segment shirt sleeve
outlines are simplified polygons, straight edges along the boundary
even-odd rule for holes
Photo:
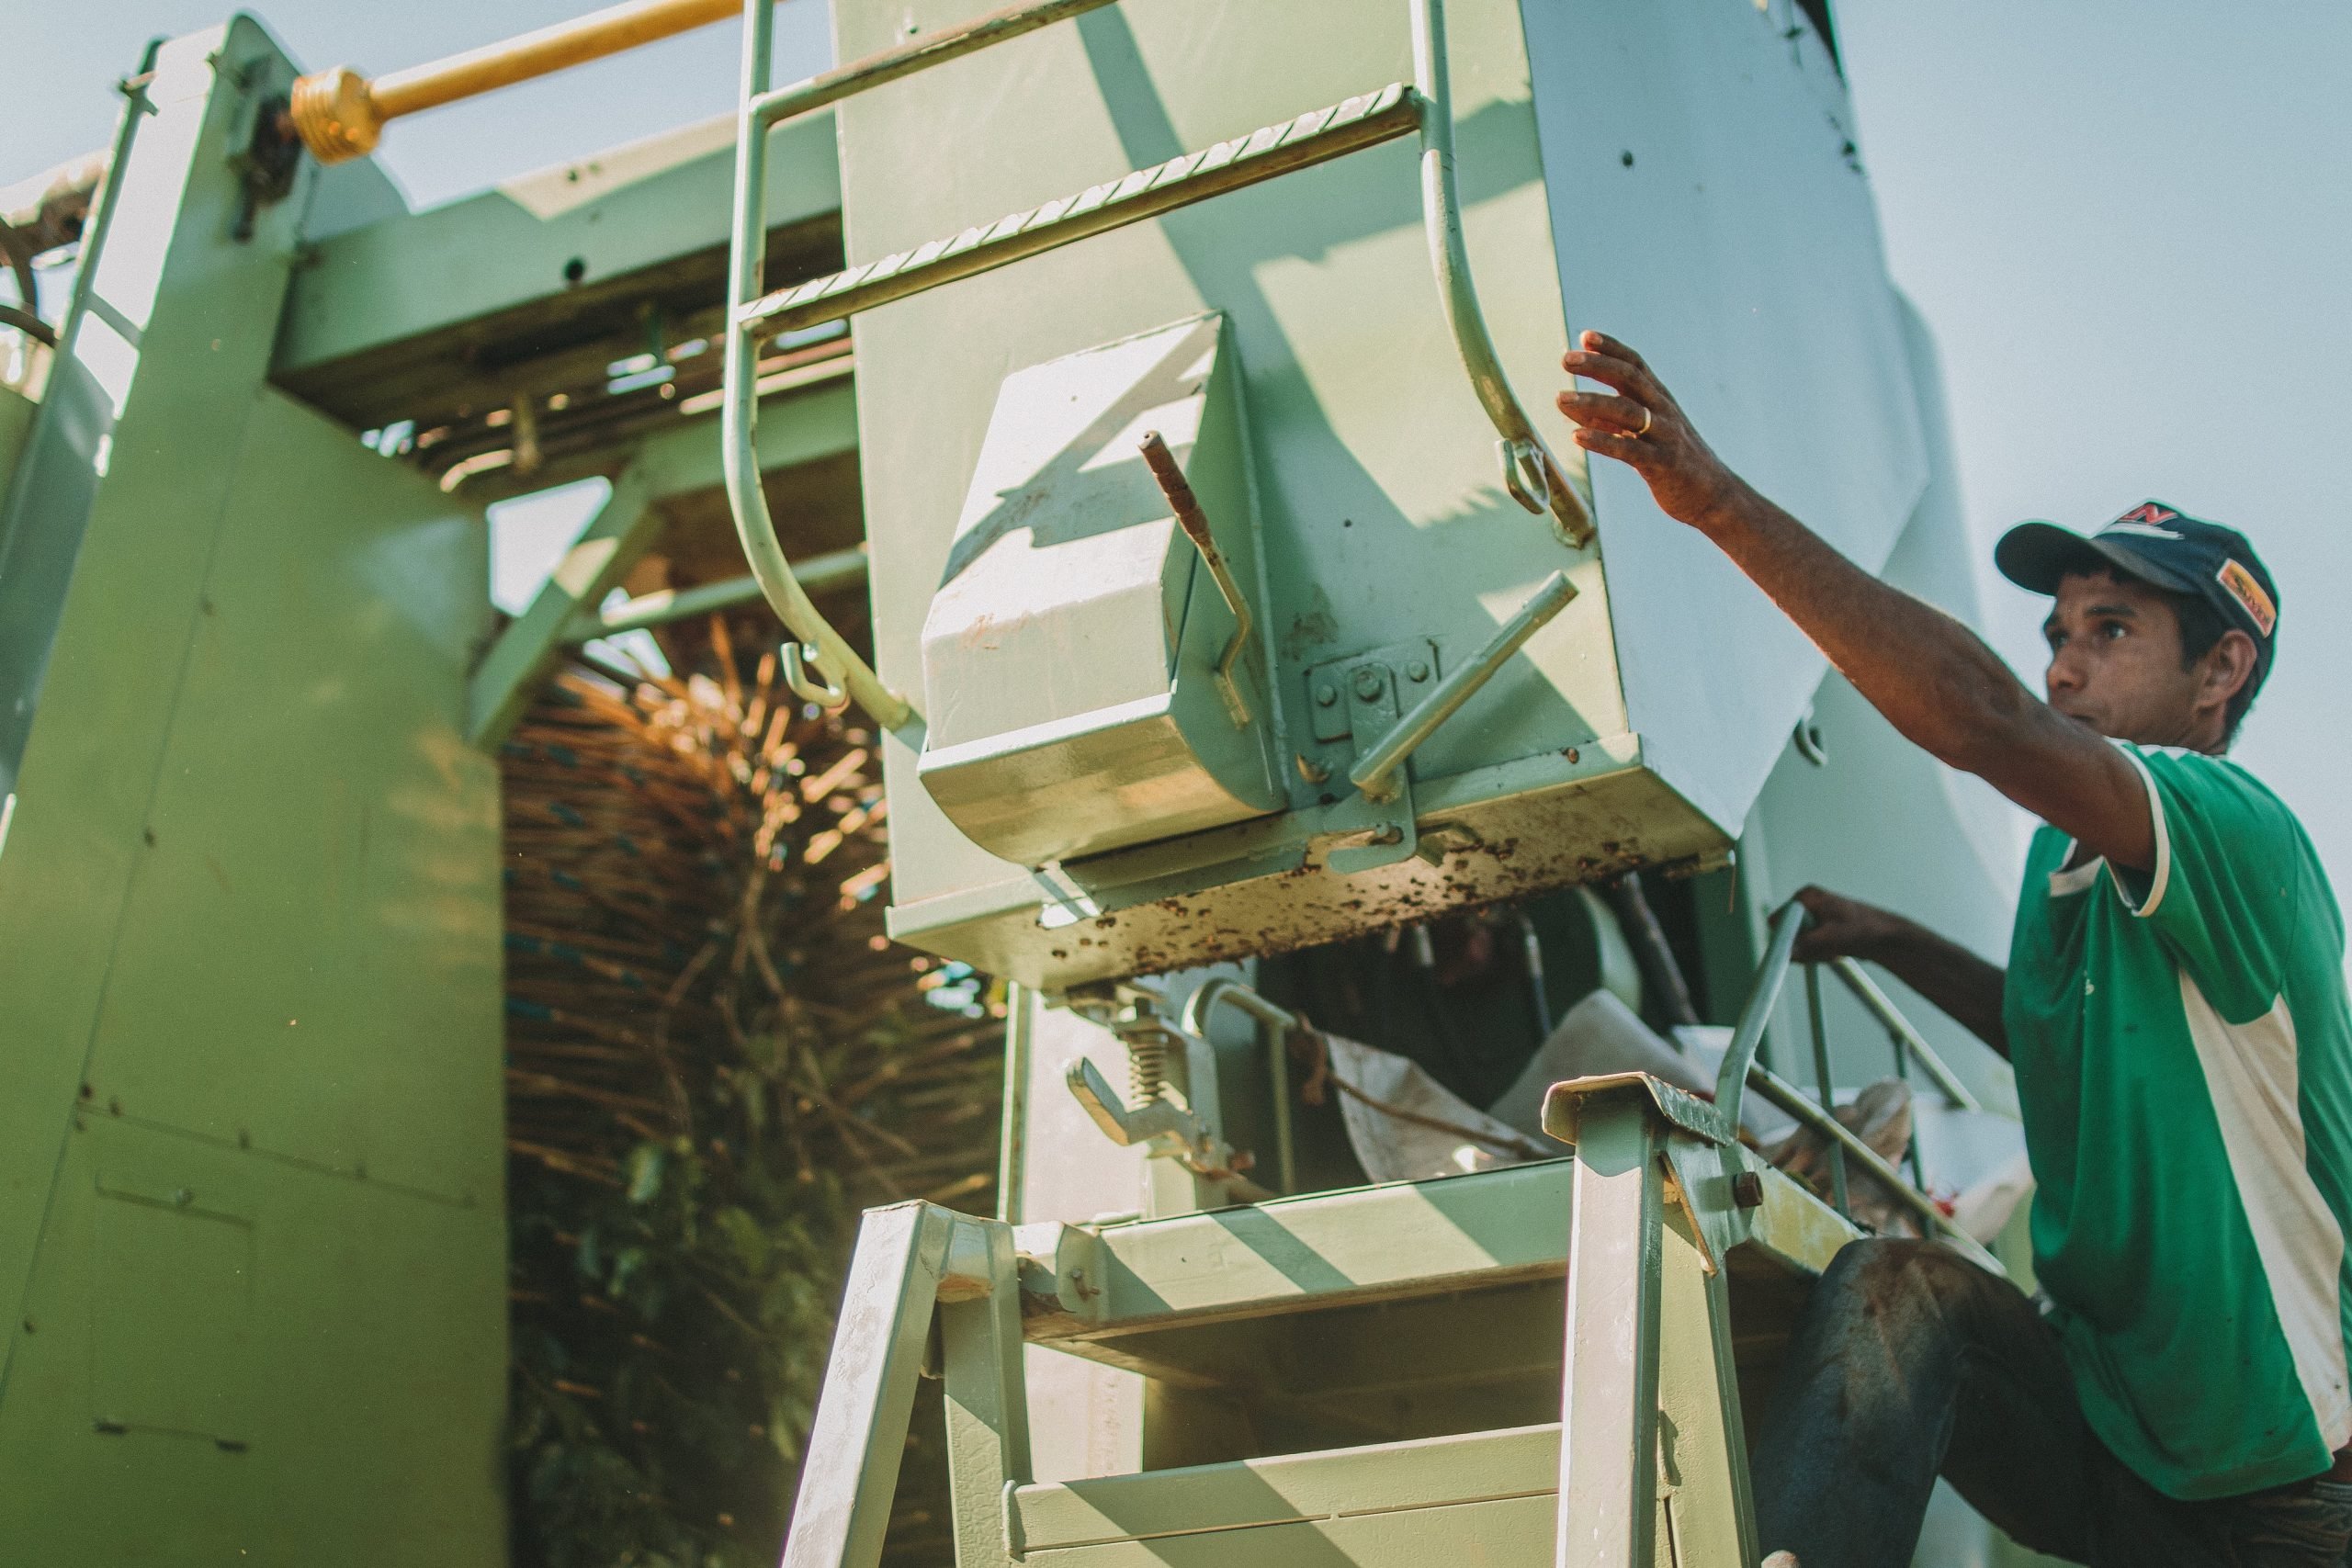
[[[2301,870],[2301,835],[2290,811],[2270,793],[2234,765],[2199,753],[2124,746],[2119,748],[2139,773],[2149,792],[2155,847],[2154,866],[2144,872],[2110,866],[2117,889],[2132,916],[2151,921],[2166,948],[2215,1007],[2233,1021],[2244,1021],[2267,1011],[2277,1001],[2294,936],[2295,885]]]

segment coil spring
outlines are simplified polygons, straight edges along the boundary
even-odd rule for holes
[[[1125,1041],[1129,1054],[1130,1103],[1134,1107],[1139,1108],[1161,1098],[1168,1082],[1168,1040],[1164,1033],[1156,1029],[1131,1033]]]

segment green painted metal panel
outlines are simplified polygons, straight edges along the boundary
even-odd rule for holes
[[[133,144],[85,296],[116,321],[94,326],[74,316],[0,529],[0,670],[22,758],[9,840],[0,849],[0,957],[18,1048],[0,1055],[0,1291],[18,1295],[92,1032],[171,716],[168,698],[197,616],[197,592],[217,535],[230,478],[220,455],[238,450],[277,313],[290,242],[277,213],[266,215],[252,246],[227,249],[236,195],[224,164],[235,95],[214,92],[213,51],[235,68],[273,56],[257,28],[243,25],[165,46],[148,93],[159,109]]]
[[[36,406],[19,392],[10,388],[0,387],[0,496],[6,493],[33,420]]]
[[[503,1548],[495,1460],[504,1359],[496,773],[462,737],[464,671],[486,622],[486,571],[478,519],[313,414],[266,390],[256,392],[209,558],[177,588],[193,607],[185,647],[159,671],[117,663],[108,625],[66,626],[50,713],[69,713],[77,673],[131,685],[162,709],[168,734],[126,846],[129,883],[109,922],[87,932],[57,892],[107,827],[46,789],[51,733],[103,755],[112,738],[58,723],[38,731],[19,818],[0,869],[0,919],[9,919],[8,993],[40,1005],[80,985],[103,1000],[86,1032],[29,1035],[24,1066],[44,1068],[40,1097],[10,1102],[43,1160],[9,1189],[10,1238],[39,1242],[0,1404],[0,1465],[41,1481],[0,1506],[0,1543],[41,1561],[235,1561],[236,1546],[263,1560],[397,1564],[497,1562]],[[139,1507],[107,1506],[129,1477]]]
[[[78,1119],[63,1150],[43,1269],[9,1326],[12,1372],[0,1416],[0,1461],[11,1480],[0,1501],[0,1555],[26,1563],[336,1563],[356,1568],[497,1568],[505,1562],[498,1445],[504,1370],[503,1222],[495,1201],[465,1209],[97,1112]]]
[[[466,675],[489,632],[485,534],[473,510],[264,384],[304,192],[258,213],[250,240],[233,237],[241,195],[229,152],[293,67],[244,20],[164,47],[92,274],[70,374],[53,380],[31,436],[43,484],[17,490],[0,590],[54,632],[0,649],[13,689],[37,695],[0,866],[0,993],[8,997],[7,1049],[0,1052],[0,1282],[11,1307],[0,1369],[0,1557],[21,1562],[495,1564],[505,1539],[496,1458],[505,1359],[496,771],[464,741]]]
[[[582,284],[595,284],[726,244],[733,166],[731,115],[673,131],[413,215],[392,217],[326,238],[312,250],[288,303],[274,370],[294,383],[334,362],[541,300]],[[777,226],[831,214],[841,207],[830,115],[815,115],[774,132],[767,210]]]
[[[494,1203],[500,1190],[498,812],[492,764],[468,746],[453,700],[487,620],[480,522],[466,509],[278,393],[259,391],[172,692],[169,740],[156,774],[85,1071],[96,1095],[146,1119],[458,1201]]]

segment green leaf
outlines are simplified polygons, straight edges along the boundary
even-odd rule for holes
[[[665,1151],[659,1144],[644,1143],[637,1145],[631,1152],[628,1164],[627,1198],[631,1204],[640,1205],[651,1201],[661,1191],[667,1161]]]
[[[758,1278],[767,1271],[773,1252],[772,1247],[763,1228],[753,1215],[741,1207],[729,1206],[720,1210],[715,1217],[715,1221],[740,1269],[747,1276]]]

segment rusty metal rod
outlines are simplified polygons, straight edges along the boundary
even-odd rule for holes
[[[285,124],[322,163],[340,163],[373,151],[387,121],[481,95],[735,17],[740,13],[736,0],[629,0],[617,6],[430,63],[367,79],[346,65],[300,77],[291,90]]]
[[[1140,453],[1183,532],[1193,545],[1235,619],[1235,627],[1218,660],[1216,678],[1230,717],[1238,728],[1247,726],[1251,716],[1236,671],[1255,628],[1251,608],[1217,543],[1193,490],[1158,431],[1147,432],[1140,444]]]

